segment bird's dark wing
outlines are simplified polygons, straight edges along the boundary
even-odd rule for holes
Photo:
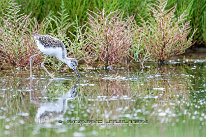
[[[44,45],[45,49],[47,47],[60,47],[65,48],[65,46],[62,41],[61,41],[58,39],[48,35],[39,35],[38,39],[41,44]]]

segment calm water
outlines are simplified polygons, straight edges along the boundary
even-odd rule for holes
[[[55,74],[58,79],[51,80],[43,71],[34,73],[36,77],[30,81],[28,71],[14,70],[2,70],[0,73],[0,136],[15,136],[19,137],[38,136],[94,136],[139,136],[144,137],[148,136],[185,137],[205,137],[206,133],[206,63],[205,56],[199,58],[191,57],[189,54],[185,59],[170,61],[170,64],[161,66],[154,64],[146,64],[145,70],[140,70],[138,65],[130,65],[130,67],[124,67],[112,68],[108,70],[97,68],[84,68],[80,71],[81,79],[77,80],[75,74],[65,73]]]

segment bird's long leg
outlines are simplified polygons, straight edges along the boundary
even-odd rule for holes
[[[32,78],[32,62],[33,58],[41,54],[42,53],[37,53],[39,54],[32,55],[30,58],[30,78]]]
[[[54,79],[54,76],[48,72],[49,71],[45,68],[44,64],[48,56],[49,55],[47,55],[44,60],[41,64],[41,67],[48,73],[50,77]]]

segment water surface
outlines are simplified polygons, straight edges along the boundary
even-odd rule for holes
[[[206,67],[205,56],[192,56],[189,53],[188,56],[172,60],[167,65],[159,66],[154,63],[150,63],[146,64],[144,70],[139,69],[138,64],[132,64],[127,67],[114,67],[106,70],[100,68],[84,67],[80,70],[81,80],[76,79],[75,73],[55,73],[57,79],[51,80],[44,71],[34,72],[34,79],[29,79],[29,72],[24,70],[2,70],[0,73],[0,136],[15,136],[19,137],[26,136],[102,136],[142,136],[161,136],[172,137],[176,136],[187,137],[202,137],[206,135],[205,127],[206,123]]]

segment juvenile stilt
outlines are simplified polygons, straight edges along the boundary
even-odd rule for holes
[[[38,48],[42,53],[47,55],[44,60],[41,64],[41,65],[45,71],[49,74],[50,77],[54,78],[54,76],[48,72],[49,71],[45,68],[44,63],[46,60],[48,56],[48,55],[52,55],[57,57],[58,59],[67,64],[70,68],[74,70],[77,76],[80,77],[78,73],[77,68],[76,70],[78,64],[76,59],[74,58],[68,58],[67,55],[67,51],[64,44],[58,39],[48,35],[44,35],[34,34],[33,37],[36,42],[36,44]],[[30,57],[30,75],[32,78],[32,58],[40,54],[37,54]]]

